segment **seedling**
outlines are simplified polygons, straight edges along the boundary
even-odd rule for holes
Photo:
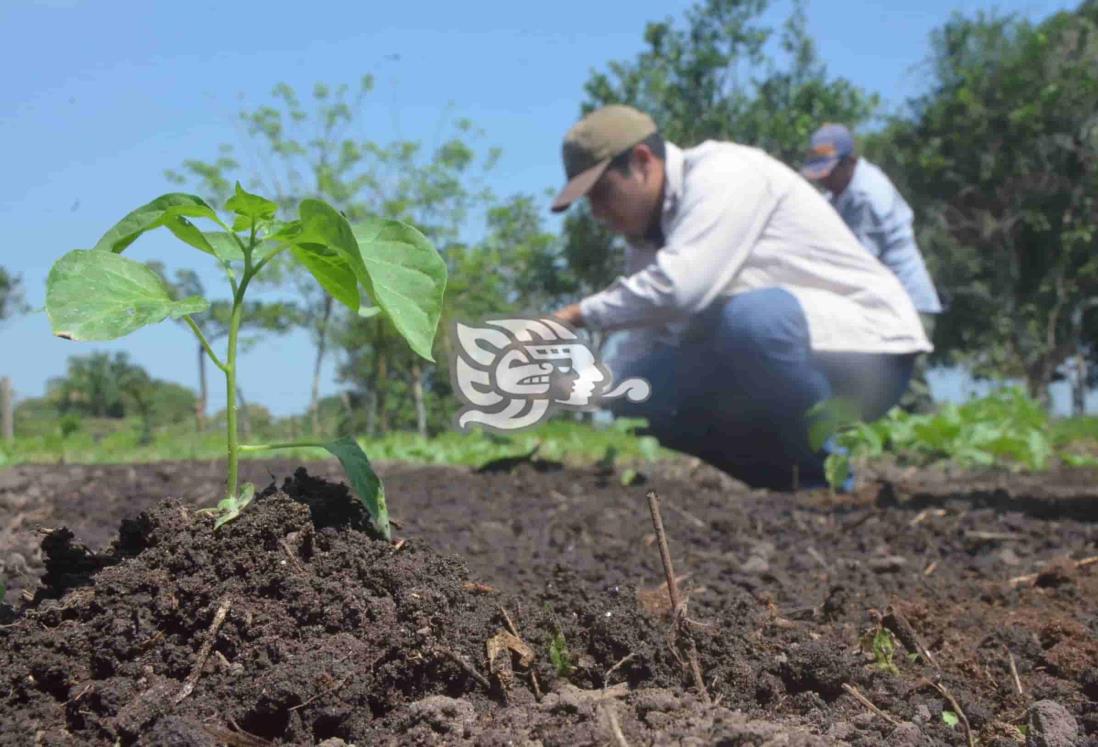
[[[895,640],[893,634],[886,627],[879,626],[862,638],[862,647],[873,655],[875,667],[891,674],[898,675],[899,671],[894,662],[895,646]]]
[[[549,649],[549,657],[551,662],[558,677],[566,678],[571,674],[574,669],[568,649],[566,640],[562,632],[558,630],[551,641]]]
[[[446,265],[428,240],[417,229],[397,221],[373,217],[352,226],[341,213],[322,200],[301,200],[298,219],[280,223],[275,202],[247,192],[239,184],[224,207],[233,215],[230,226],[200,197],[181,193],[166,194],[129,213],[101,238],[92,250],[73,250],[53,264],[47,282],[46,309],[54,334],[69,340],[112,340],[168,318],[185,320],[215,366],[225,374],[228,472],[225,499],[217,505],[217,527],[235,518],[254,496],[254,486],[238,484],[239,454],[270,449],[308,447],[322,447],[338,458],[378,532],[387,539],[391,536],[384,490],[365,453],[353,438],[262,444],[239,444],[236,396],[238,338],[246,291],[253,280],[275,257],[286,252],[338,301],[362,317],[384,314],[417,354],[430,361],[446,282]],[[224,273],[232,292],[232,312],[225,356],[216,354],[191,316],[208,310],[210,302],[199,296],[174,299],[159,275],[144,264],[121,255],[143,233],[161,227],[169,229],[178,239],[211,257]],[[201,231],[191,220],[207,220],[219,230]]]

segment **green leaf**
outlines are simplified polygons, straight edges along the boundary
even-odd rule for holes
[[[373,218],[352,227],[340,213],[323,201],[306,199],[300,205],[301,231],[296,240],[298,244],[316,243],[324,245],[341,254],[370,298],[386,315],[415,352],[424,358],[433,361],[432,348],[440,316],[446,281],[446,265],[427,239],[412,227],[397,221]]]
[[[241,486],[239,496],[230,496],[220,502],[217,508],[221,512],[214,524],[215,530],[227,523],[236,519],[244,508],[253,500],[256,490],[255,485],[249,482]]]
[[[309,271],[326,292],[353,311],[360,312],[360,293],[356,276],[344,255],[322,244],[304,243],[291,246],[291,253],[297,261]]]
[[[52,267],[47,280],[46,310],[54,335],[73,340],[110,340],[124,336],[144,326],[160,322],[169,317],[176,319],[188,314],[200,313],[208,309],[210,303],[197,295],[174,301],[160,277],[144,264],[109,252],[92,250],[75,250],[61,257]]]
[[[355,492],[367,510],[377,529],[386,540],[391,539],[391,531],[383,485],[373,469],[367,456],[353,437],[343,437],[325,444],[324,448],[339,459],[350,481]]]
[[[562,632],[558,630],[551,641],[549,649],[549,657],[556,673],[559,677],[566,678],[571,674],[573,667],[565,638]]]
[[[941,716],[944,723],[950,728],[956,727],[959,722],[959,718],[956,713],[949,710],[943,710]]]
[[[237,182],[235,186],[235,195],[226,201],[225,208],[233,213],[246,219],[244,224],[234,223],[234,227],[240,225],[244,228],[250,228],[251,222],[259,223],[275,219],[278,208],[277,204],[265,198],[248,192]]]
[[[806,417],[809,422],[809,440],[810,446],[814,452],[818,452],[831,437],[841,430],[858,422],[860,418],[860,409],[857,403],[850,398],[834,397],[815,404],[806,412]]]
[[[413,227],[396,221],[373,218],[354,226],[353,231],[368,277],[368,283],[363,283],[370,297],[388,316],[413,350],[423,358],[433,361],[432,349],[441,313],[447,278],[446,264],[426,237]]]
[[[222,224],[215,211],[199,197],[182,193],[170,193],[161,196],[129,213],[104,234],[93,249],[120,253],[145,232],[166,225],[184,241],[205,251],[214,252],[192,242],[201,240],[194,237],[201,234],[182,218],[187,217],[203,217]]]
[[[826,479],[832,491],[839,490],[850,475],[850,462],[849,458],[846,454],[836,453],[832,453],[826,458],[824,467]]]
[[[242,262],[244,258],[242,249],[233,234],[227,231],[206,232],[202,235],[210,247],[213,254],[223,262]]]

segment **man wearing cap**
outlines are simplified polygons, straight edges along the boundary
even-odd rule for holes
[[[866,419],[876,419],[897,402],[907,385],[916,356],[931,349],[912,303],[894,275],[862,248],[824,198],[792,170],[758,149],[714,140],[686,150],[664,141],[650,117],[627,106],[608,106],[588,114],[565,135],[562,153],[568,182],[552,204],[556,212],[585,196],[595,218],[628,241],[625,273],[605,290],[555,312],[556,318],[575,326],[630,333],[608,364],[616,380],[639,375],[651,383],[651,397],[643,403],[613,402],[617,415],[647,417],[650,431],[667,446],[695,455],[754,486],[777,488],[823,485],[826,450],[812,451],[808,436],[810,407],[835,395],[853,399]]]
[[[827,190],[830,202],[864,247],[896,275],[919,312],[928,335],[932,333],[935,315],[941,313],[942,306],[914,236],[912,210],[889,179],[876,165],[857,155],[850,130],[841,124],[825,124],[812,135],[809,154],[800,172]],[[926,382],[924,359],[920,358],[910,389],[901,402],[906,409],[927,410],[931,404],[929,388]]]

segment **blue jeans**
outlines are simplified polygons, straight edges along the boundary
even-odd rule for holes
[[[752,486],[788,490],[796,481],[804,487],[825,485],[824,463],[831,446],[814,453],[809,444],[807,411],[815,404],[836,395],[851,398],[860,405],[863,420],[876,420],[898,402],[909,383],[916,355],[812,352],[807,323],[799,301],[785,289],[769,288],[744,293],[719,302],[695,318],[678,347],[662,346],[640,360],[612,369],[616,382],[635,375],[650,381],[651,398],[639,404],[616,399],[611,409],[618,416],[647,418],[649,434],[656,436],[664,446],[697,456]]]

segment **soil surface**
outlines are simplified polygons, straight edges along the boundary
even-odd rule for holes
[[[381,465],[399,542],[372,539],[362,509],[344,488],[338,463],[244,462],[241,478],[269,488],[235,521],[214,532],[212,518],[195,510],[216,503],[225,469],[216,463],[11,468],[0,473],[0,579],[7,580],[7,606],[0,606],[0,745],[532,744],[921,745],[1098,745],[1098,563],[1085,561],[1098,555],[1098,473],[1076,471],[1037,476],[885,470],[852,495],[751,491],[719,473],[684,460],[651,467],[641,483],[623,487],[621,473],[537,463],[506,464],[490,471]],[[657,491],[676,573],[687,602],[675,625],[645,493]],[[685,662],[694,647],[707,693],[700,693]]]

